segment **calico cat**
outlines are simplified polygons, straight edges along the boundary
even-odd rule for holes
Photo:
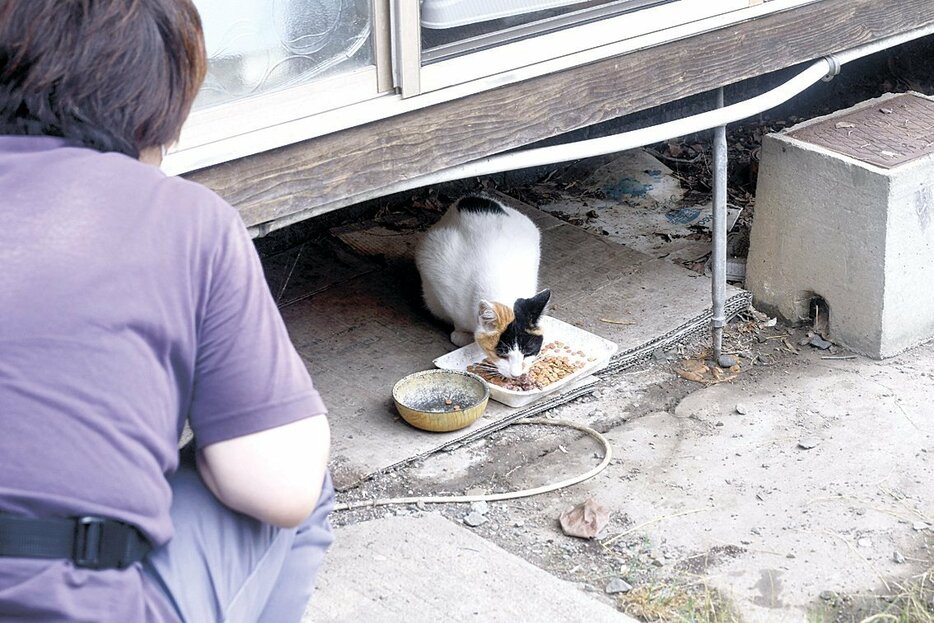
[[[452,324],[451,342],[460,347],[475,340],[503,377],[518,377],[528,371],[541,350],[543,339],[538,323],[550,299],[551,293],[548,289],[536,293],[540,256],[540,232],[533,222],[523,214],[488,197],[470,195],[461,198],[428,230],[416,249],[416,265],[420,274],[425,304],[433,315]]]

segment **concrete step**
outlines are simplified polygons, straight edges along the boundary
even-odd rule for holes
[[[319,577],[318,585],[302,623],[413,623],[462,622],[505,623],[586,621],[590,623],[637,623],[632,619],[575,586],[549,574],[436,513],[415,517],[388,517],[338,528],[335,542]]]

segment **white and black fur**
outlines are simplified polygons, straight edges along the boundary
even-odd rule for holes
[[[550,290],[537,291],[540,256],[540,231],[530,219],[516,210],[487,197],[470,195],[460,199],[428,230],[416,249],[416,264],[421,277],[424,301],[433,315],[452,324],[451,342],[462,347],[475,339],[503,376],[515,377],[528,372],[543,344],[538,322],[550,299]]]

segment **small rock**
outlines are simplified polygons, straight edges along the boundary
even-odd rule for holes
[[[656,348],[653,352],[652,357],[657,361],[665,361],[667,358],[665,353],[662,348]]]
[[[421,511],[426,511],[427,509],[427,505],[426,503],[422,501],[418,501],[417,503],[416,501],[416,508]]]
[[[930,528],[930,526],[927,522],[921,521],[915,521],[912,525],[912,529],[916,531],[922,531],[926,529]]]
[[[863,515],[866,513],[866,509],[864,508],[859,508],[855,510],[856,515],[862,516]]]
[[[489,504],[485,501],[477,501],[470,504],[471,511],[472,511],[481,515],[485,515],[489,509]]]
[[[811,337],[810,341],[808,342],[810,345],[822,350],[827,350],[832,346],[832,342],[825,340],[818,335],[815,335]]]
[[[651,559],[651,563],[653,566],[661,568],[665,565],[664,561],[661,560],[656,558]]]
[[[471,512],[464,517],[463,522],[467,525],[471,527],[477,527],[487,522],[487,518],[483,515],[475,512]]]
[[[797,444],[799,448],[807,450],[812,449],[819,445],[820,441],[817,437],[806,437],[799,440]]]
[[[716,427],[720,427],[724,426],[724,423],[721,421],[717,421],[715,424]]]
[[[632,590],[632,586],[621,578],[613,578],[606,586],[604,591],[608,594],[626,593]]]
[[[905,558],[900,552],[896,550],[893,554],[892,558],[894,562],[898,564],[902,564],[905,563],[906,559]]]
[[[865,537],[858,539],[857,544],[859,547],[868,548],[872,546],[872,542],[870,538],[866,537]]]
[[[730,368],[736,365],[737,361],[735,357],[728,355],[721,355],[717,361],[718,365],[722,368]]]
[[[789,553],[785,555],[787,559],[795,559],[796,557],[797,556],[793,553]]]
[[[524,526],[524,520],[522,519],[518,519],[514,522],[514,526],[518,528],[520,528]]]
[[[749,410],[747,405],[743,403],[737,403],[735,407],[735,411],[739,414],[741,415],[745,415],[747,414]]]
[[[470,496],[482,495],[486,495],[487,491],[480,487],[473,487],[465,491],[465,495]]]
[[[820,599],[826,601],[832,601],[836,595],[832,591],[826,590],[819,594]]]

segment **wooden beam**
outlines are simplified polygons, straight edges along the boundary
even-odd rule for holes
[[[808,5],[662,45],[477,94],[421,110],[363,125],[195,172],[185,176],[213,189],[239,209],[247,225],[314,215],[354,203],[354,199],[391,186],[394,182],[429,173],[743,80],[934,23],[933,0],[824,0]]]

